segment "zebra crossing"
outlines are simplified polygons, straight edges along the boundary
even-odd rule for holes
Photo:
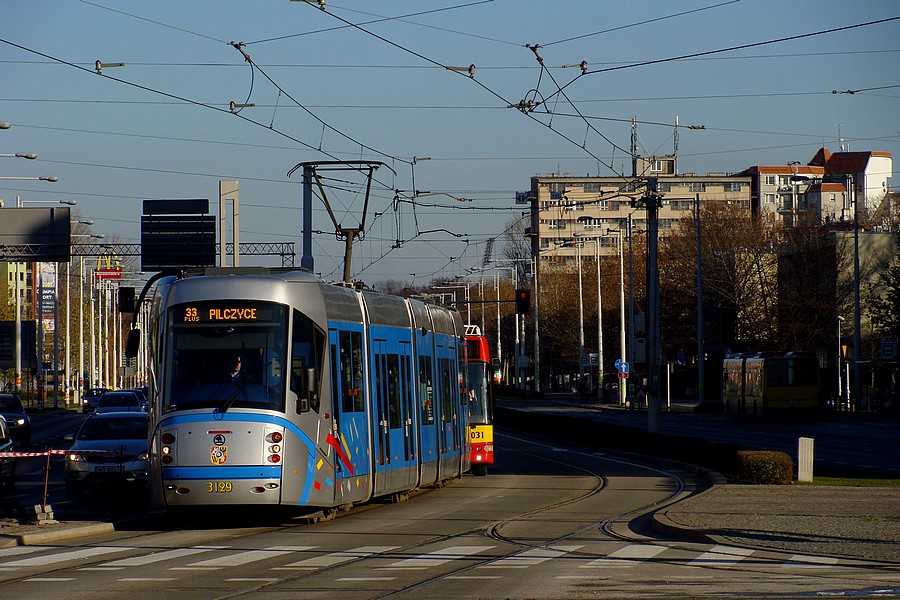
[[[316,546],[274,546],[246,549],[215,545],[160,550],[131,557],[119,557],[123,552],[143,550],[137,546],[98,546],[62,548],[43,546],[31,546],[0,549],[0,575],[27,576],[28,572],[35,571],[35,576],[24,581],[65,583],[72,580],[79,571],[123,571],[119,581],[132,582],[172,581],[193,572],[230,570],[261,562],[272,573],[272,577],[233,577],[225,581],[272,581],[278,579],[278,572],[317,571],[359,559],[376,558],[380,560],[365,565],[369,572],[355,571],[353,577],[341,577],[338,581],[389,581],[404,571],[423,571],[445,567],[450,563],[471,564],[474,568],[452,575],[460,579],[498,579],[517,570],[532,568],[555,560],[566,559],[566,574],[559,578],[588,578],[623,569],[638,569],[646,565],[670,564],[674,566],[734,569],[752,557],[756,566],[763,563],[774,569],[833,569],[841,566],[841,561],[833,557],[799,555],[785,556],[746,548],[718,545],[697,545],[693,550],[649,543],[637,544],[605,542],[601,545],[585,544],[577,545],[555,544],[551,546],[527,549],[491,560],[491,552],[499,550],[498,546],[489,544],[455,545],[411,555],[397,546],[362,546],[346,550],[326,551]],[[40,572],[48,568],[63,569],[71,566],[74,571],[52,577],[41,576]],[[138,571],[143,568],[153,569],[152,577]],[[99,562],[86,566],[76,566],[88,560]]]

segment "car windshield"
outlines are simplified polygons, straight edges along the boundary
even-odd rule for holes
[[[15,396],[0,396],[0,411],[7,412],[20,412],[24,410],[20,400]]]
[[[117,394],[113,395],[108,393],[101,398],[99,404],[104,407],[127,406],[133,406],[139,403],[138,399],[134,395]]]
[[[80,441],[115,440],[139,440],[147,438],[148,430],[148,422],[146,418],[107,418],[105,419],[90,419],[84,423],[76,438]]]

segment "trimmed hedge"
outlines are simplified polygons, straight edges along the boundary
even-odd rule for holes
[[[784,452],[774,451],[742,450],[737,452],[737,457],[741,478],[751,484],[778,485],[789,485],[793,483],[794,466],[791,457]]]

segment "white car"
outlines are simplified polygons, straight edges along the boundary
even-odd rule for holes
[[[65,457],[66,492],[71,495],[78,495],[86,486],[97,483],[123,483],[146,485],[148,466],[148,417],[146,413],[135,411],[131,412],[116,412],[94,413],[89,416],[75,435],[67,434],[64,439],[75,442]]]

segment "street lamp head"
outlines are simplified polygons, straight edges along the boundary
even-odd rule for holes
[[[43,176],[38,178],[39,180],[44,181],[53,182],[57,182],[59,177],[55,176]]]
[[[72,206],[77,205],[77,200],[60,200],[59,202],[60,204],[64,204]],[[56,178],[53,178],[53,181],[56,181]]]
[[[843,321],[846,319],[843,316],[839,315],[837,317],[839,321]]]
[[[4,129],[10,129],[12,126],[9,122],[1,121],[0,122],[0,129],[6,130]]]
[[[38,155],[36,153],[30,152],[19,152],[14,155],[19,158],[23,158],[31,160],[37,159]]]

